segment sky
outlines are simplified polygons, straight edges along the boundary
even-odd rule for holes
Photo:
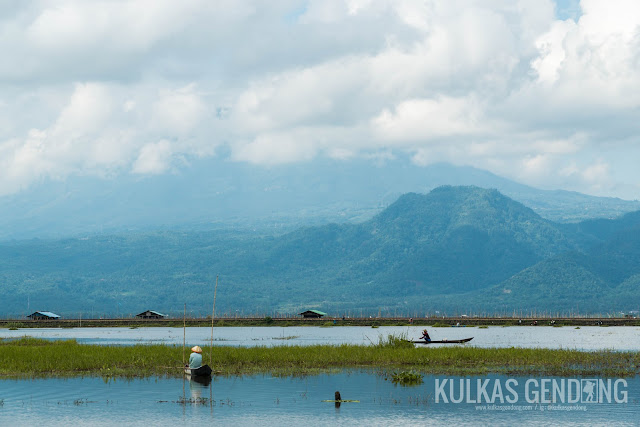
[[[196,159],[219,158],[265,168],[330,158],[339,162],[362,157],[381,164],[402,155],[420,166],[441,162],[473,166],[540,188],[573,190],[595,195],[640,199],[640,7],[638,0],[410,0],[228,0],[57,0],[6,0],[0,6],[0,196],[21,193],[38,182],[88,176],[112,179],[125,175],[147,176],[180,173]]]

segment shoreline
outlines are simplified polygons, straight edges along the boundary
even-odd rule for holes
[[[640,326],[640,319],[636,318],[546,317],[521,318],[505,317],[445,317],[415,318],[411,321],[409,317],[366,318],[292,318],[288,317],[276,318],[268,317],[216,318],[213,323],[214,327],[271,326],[285,327],[294,326],[364,326],[372,327],[381,326],[417,326],[440,327],[454,327],[458,324],[462,327],[489,326],[602,326]],[[117,318],[109,319],[79,319],[36,320],[14,319],[0,319],[0,328],[11,329],[44,328],[105,327],[183,327],[185,320],[176,318],[152,319]],[[212,322],[210,318],[194,318],[186,319],[186,326],[193,327],[212,327]]]

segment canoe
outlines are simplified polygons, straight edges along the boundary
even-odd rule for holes
[[[191,369],[187,367],[184,369],[184,373],[188,376],[199,377],[211,377],[212,371],[208,365],[203,365],[203,366],[197,369],[191,370]]]
[[[470,341],[474,338],[472,336],[471,338],[467,338],[458,340],[449,340],[423,341],[425,340],[409,341],[415,344],[448,344],[461,343],[465,343]]]

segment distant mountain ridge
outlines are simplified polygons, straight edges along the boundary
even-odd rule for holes
[[[204,316],[209,310],[213,284],[219,275],[218,309],[222,313],[292,313],[303,308],[317,308],[332,313],[383,312],[425,313],[444,310],[453,313],[523,310],[573,310],[605,312],[634,309],[640,297],[640,213],[630,213],[619,219],[591,221],[575,224],[558,224],[543,218],[525,206],[490,188],[443,186],[425,194],[406,194],[369,220],[356,224],[332,224],[304,228],[278,236],[260,235],[244,232],[170,232],[128,233],[56,240],[31,240],[0,243],[0,296],[4,302],[0,314],[23,314],[28,300],[31,306],[64,314],[93,311],[112,315],[138,312],[148,308],[179,315],[184,303]]]
[[[494,188],[529,207],[545,218],[560,222],[572,222],[593,218],[614,218],[631,211],[640,210],[640,202],[592,196],[566,191],[545,191],[526,186],[471,167],[436,164],[424,167],[418,166],[405,159],[388,160],[383,165],[361,160],[337,161],[324,160],[306,164],[264,168],[217,159],[191,160],[190,165],[171,174],[146,177],[127,175],[112,178],[70,177],[65,181],[44,181],[16,195],[0,197],[0,240],[32,238],[60,238],[91,234],[151,231],[161,229],[179,229],[189,231],[256,229],[270,233],[283,233],[304,226],[338,223],[358,223],[371,218],[406,192],[426,193],[442,185],[474,185],[485,188]]]

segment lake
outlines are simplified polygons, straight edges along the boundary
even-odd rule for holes
[[[519,326],[504,327],[497,326],[488,328],[468,327],[427,328],[433,340],[474,337],[468,345],[480,347],[508,347],[595,350],[640,351],[640,327],[607,327],[589,326],[575,327]],[[338,345],[343,343],[369,345],[390,334],[416,339],[420,337],[423,327],[414,326],[408,327],[311,327],[218,327],[213,329],[214,345],[239,346],[266,346],[331,344]],[[12,338],[27,336],[49,339],[75,339],[80,343],[114,345],[155,344],[183,345],[183,328],[156,327],[152,328],[68,328],[22,329],[16,330],[0,329],[0,338]],[[207,346],[211,344],[211,328],[201,327],[187,327],[186,340],[188,346],[196,345]]]
[[[213,383],[205,384],[182,378],[112,379],[92,378],[0,380],[0,425],[145,425],[154,424],[208,425],[214,423],[222,425],[364,425],[513,425],[520,422],[529,425],[561,424],[566,425],[602,424],[637,425],[640,394],[640,378],[553,378],[489,376],[464,377],[424,376],[424,383],[414,386],[396,386],[379,371],[350,371],[295,378],[281,378],[265,375],[234,377],[214,377]],[[481,347],[527,347],[630,351],[640,351],[640,327],[580,327],[519,326],[515,327],[463,328],[428,328],[433,339],[455,339],[475,337],[469,345]],[[351,343],[369,345],[390,334],[418,338],[423,327],[228,327],[213,329],[214,345],[255,346],[334,344]],[[169,345],[182,345],[184,332],[188,345],[210,345],[211,328],[162,328],[92,328],[0,330],[0,338],[28,336],[50,339],[75,339],[83,343],[114,345],[163,343]],[[331,402],[337,389],[343,398],[360,401],[343,403],[338,406]],[[543,396],[554,394],[555,404]]]
[[[208,385],[185,379],[166,378],[105,380],[98,378],[0,380],[0,425],[161,425],[275,425],[284,426],[303,425],[398,426],[413,425],[552,425],[636,425],[639,412],[640,382],[639,378],[624,379],[602,379],[571,379],[577,386],[571,396],[568,379],[494,376],[462,378],[458,377],[424,376],[424,382],[416,386],[398,386],[373,371],[345,371],[340,373],[294,378],[277,378],[267,375],[243,377],[217,377]],[[340,391],[342,399],[360,401],[337,404],[323,401],[334,399],[334,391]],[[588,381],[594,381],[592,403],[587,392]],[[552,392],[563,381],[564,393]],[[496,388],[501,388],[503,396],[496,394]],[[614,381],[620,382],[614,391]]]

